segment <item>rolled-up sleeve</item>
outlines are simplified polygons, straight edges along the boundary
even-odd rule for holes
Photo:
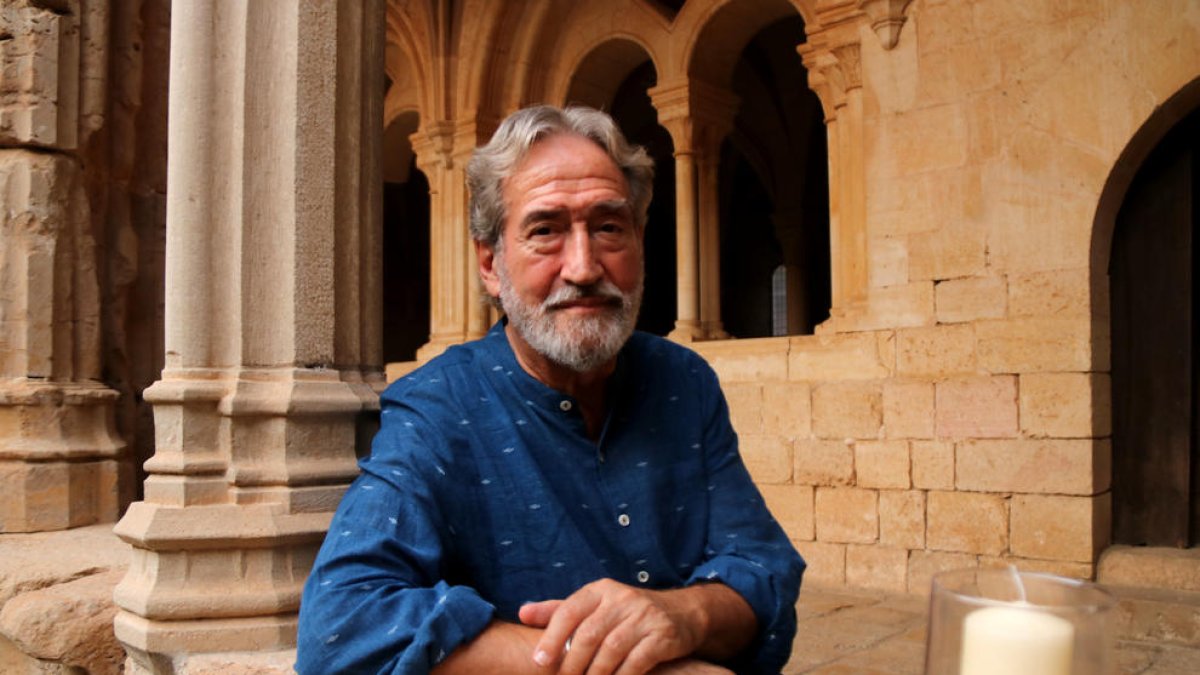
[[[494,616],[494,607],[470,587],[450,585],[441,578],[440,569],[444,554],[442,515],[430,484],[438,473],[433,460],[424,470],[401,458],[416,455],[382,446],[411,441],[386,421],[375,441],[374,458],[363,462],[363,470],[341,502],[305,587],[300,609],[296,671],[302,675],[336,673],[424,673],[430,670],[460,645],[480,634]]]
[[[737,448],[737,439],[730,423],[726,402],[716,383],[714,374],[711,390],[715,394],[709,402],[703,438],[710,499],[707,558],[693,573],[688,584],[718,581],[738,592],[753,609],[759,628],[757,637],[736,664],[738,672],[778,673],[789,658],[796,629],[795,608],[805,564],[780,526],[770,513],[744,465]]]

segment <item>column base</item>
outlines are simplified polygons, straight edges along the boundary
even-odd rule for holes
[[[192,661],[211,661],[216,655],[226,653],[226,658],[217,660],[248,667],[254,665],[253,672],[276,672],[274,667],[259,671],[257,666],[272,664],[281,673],[291,673],[298,620],[297,614],[260,617],[173,621],[149,620],[126,611],[119,611],[114,620],[115,634],[125,647],[128,655],[125,671],[126,675],[172,675],[195,672]]]
[[[677,320],[675,327],[666,337],[670,340],[681,343],[691,343],[701,341],[705,339],[705,332],[701,325],[695,321],[689,321]]]
[[[416,362],[419,364],[424,364],[436,357],[450,347],[467,341],[468,337],[467,333],[458,333],[447,335],[433,335],[428,342],[419,348],[416,353]]]

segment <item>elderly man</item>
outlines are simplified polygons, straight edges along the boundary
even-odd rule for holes
[[[645,214],[651,195],[652,163],[642,149],[629,146],[609,116],[591,109],[535,107],[512,114],[468,164],[472,227],[483,285],[507,316],[483,339],[454,348],[392,385],[383,395],[382,425],[371,454],[340,506],[303,594],[297,668],[300,673],[639,673],[778,672],[788,657],[795,628],[794,608],[804,564],[768,511],[740,460],[726,405],[713,371],[692,351],[634,329],[642,292]]]

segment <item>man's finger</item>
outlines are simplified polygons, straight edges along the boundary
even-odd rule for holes
[[[544,628],[548,624],[554,613],[562,604],[563,600],[548,600],[543,602],[529,603],[522,606],[519,610],[518,616],[521,622],[526,625],[539,628]]]
[[[557,603],[544,624],[545,629],[534,651],[534,662],[541,666],[549,666],[562,658],[566,642],[575,632],[580,623],[596,608],[599,600],[584,588],[562,601],[549,601]],[[530,615],[538,615],[544,610],[536,606],[529,609]],[[577,648],[573,641],[572,646],[573,651]],[[530,618],[542,618],[538,616]]]

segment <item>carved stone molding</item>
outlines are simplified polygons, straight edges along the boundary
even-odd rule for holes
[[[879,38],[884,49],[889,50],[893,49],[898,42],[901,30],[907,18],[905,13],[912,0],[858,0],[858,6],[869,18],[871,27]]]
[[[727,89],[710,84],[702,80],[694,79],[665,83],[648,91],[661,123],[670,132],[677,153],[703,152],[715,144],[719,148],[720,143],[732,128],[740,103],[739,98]]]

